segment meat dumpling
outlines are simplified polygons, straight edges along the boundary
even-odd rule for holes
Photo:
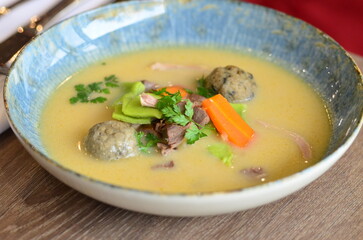
[[[86,136],[84,144],[86,151],[96,158],[104,160],[116,160],[122,158],[126,158],[135,156],[139,154],[139,152],[135,135],[135,130],[132,125],[124,122],[116,121],[113,120],[95,124],[89,131],[87,136]]]
[[[228,101],[232,103],[236,103],[245,102],[250,100],[254,97],[257,85],[252,74],[243,70],[238,67],[231,65],[227,65],[229,66],[215,68],[206,78],[206,87],[212,89],[216,92],[224,96]]]

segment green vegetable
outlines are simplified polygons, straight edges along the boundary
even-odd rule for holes
[[[162,114],[158,109],[147,107],[142,106],[140,100],[140,96],[138,95],[133,95],[132,93],[128,93],[123,96],[122,111],[124,114],[130,116],[140,118],[140,117],[144,118],[148,117],[148,118],[152,117],[160,119],[162,116]]]
[[[247,109],[247,105],[246,104],[238,103],[230,103],[233,109],[244,119],[245,117],[244,118],[244,113],[245,113]]]
[[[155,147],[158,142],[160,142],[160,139],[156,136],[150,133],[147,133],[145,137],[145,133],[140,131],[136,133],[136,137],[138,145],[140,151],[146,153],[150,153],[150,148]]]
[[[214,90],[206,87],[206,80],[204,76],[201,77],[201,78],[197,80],[197,94],[198,94],[207,98],[209,98],[217,94]]]
[[[150,124],[151,122],[151,118],[139,118],[128,116],[122,113],[122,105],[116,105],[114,111],[112,114],[112,118],[118,120],[125,122],[136,124]]]
[[[85,103],[91,102],[92,103],[101,103],[106,102],[107,98],[100,95],[105,94],[110,94],[110,92],[109,88],[114,88],[119,87],[118,79],[115,75],[111,75],[106,77],[105,77],[103,82],[95,82],[87,85],[81,84],[75,85],[75,89],[77,93],[76,96],[70,98],[69,101],[72,105],[78,102]]]
[[[186,132],[185,137],[187,141],[187,144],[193,144],[198,140],[203,137],[207,136],[207,134],[203,132],[203,128],[199,129],[195,123],[192,123],[190,127],[188,128]]]
[[[153,117],[154,118],[162,118],[162,112],[157,109],[143,106],[141,104],[139,95],[145,91],[145,87],[143,83],[139,82],[135,82],[133,83],[129,83],[123,84],[123,89],[128,92],[115,101],[114,105],[114,111],[112,117],[115,119],[120,120],[126,122],[137,124],[150,124]]]
[[[214,145],[208,146],[208,148],[207,148],[210,153],[218,158],[227,166],[232,166],[232,161],[233,155],[232,150],[230,146],[226,144],[216,144]]]

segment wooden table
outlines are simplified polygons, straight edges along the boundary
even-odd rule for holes
[[[264,239],[302,239],[315,240],[319,239],[340,240],[354,240],[363,239],[363,173],[362,158],[363,130],[343,157],[327,173],[305,188],[279,201],[254,209],[237,213],[210,217],[180,218],[154,216],[129,211],[109,206],[99,202],[79,193],[60,182],[40,167],[24,149],[11,130],[8,130],[0,136],[0,239],[135,239]],[[355,57],[362,70],[363,68],[363,58]]]

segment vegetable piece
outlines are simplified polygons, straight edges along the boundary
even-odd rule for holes
[[[144,92],[145,86],[140,82],[136,82],[131,84],[127,84],[123,86],[127,93],[122,96],[117,100],[115,101],[114,106],[114,111],[112,115],[113,118],[122,121],[130,123],[139,124],[150,124],[153,117],[154,118],[162,118],[162,113],[158,109],[147,107],[142,106],[140,99],[140,94]]]
[[[132,93],[128,93],[123,96],[122,111],[123,114],[130,116],[139,118],[152,117],[160,119],[162,117],[162,113],[157,109],[155,108],[145,107],[141,105],[140,96],[138,95],[133,95]]]
[[[76,96],[70,98],[69,101],[72,105],[78,102],[85,103],[91,102],[92,103],[101,103],[106,102],[107,98],[99,95],[104,94],[110,94],[110,89],[108,88],[114,88],[119,87],[118,79],[115,75],[111,75],[106,77],[105,77],[103,82],[96,82],[86,85],[82,84],[78,84],[74,87],[77,93]]]
[[[188,96],[188,94],[187,90],[184,90],[186,89],[180,86],[168,86],[170,87],[160,88],[162,89],[157,89],[157,91],[163,91],[161,95],[164,96],[177,93],[178,92],[180,92],[181,97],[184,99]]]
[[[237,146],[242,147],[246,145],[250,141],[254,134],[254,130],[250,127],[247,124],[238,114],[231,105],[220,93],[214,96],[203,101],[202,105],[208,114],[217,130],[222,136],[227,138],[227,140]]]
[[[247,109],[247,105],[242,103],[230,103],[233,108],[243,119],[245,118],[244,113],[245,113]]]
[[[122,109],[122,105],[117,105],[116,107],[115,105],[114,111],[112,114],[112,118],[118,120],[129,123],[138,124],[150,124],[152,119],[150,118],[152,117],[144,118],[139,118],[128,116],[124,114],[123,115]]]
[[[225,144],[216,144],[212,145],[207,147],[209,148],[207,148],[210,153],[218,158],[227,166],[232,166],[232,162],[233,154],[230,146]]]

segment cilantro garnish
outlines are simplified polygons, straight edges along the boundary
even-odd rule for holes
[[[69,99],[69,100],[71,104],[74,104],[78,102],[85,103],[91,102],[92,103],[102,103],[104,102],[108,99],[99,95],[104,94],[110,94],[110,89],[108,88],[114,88],[119,87],[118,79],[115,75],[111,75],[106,77],[105,77],[103,82],[96,82],[85,85],[86,84],[81,84],[75,85],[74,89],[78,93],[73,97]]]
[[[140,132],[136,132],[136,137],[138,145],[140,151],[146,153],[150,153],[150,148],[155,147],[158,142],[160,142],[160,139],[156,136],[154,134],[148,133],[145,136],[145,133],[141,131]]]
[[[197,94],[198,94],[207,98],[209,98],[217,94],[214,90],[206,87],[206,80],[204,76],[201,77],[201,78],[197,80]]]

